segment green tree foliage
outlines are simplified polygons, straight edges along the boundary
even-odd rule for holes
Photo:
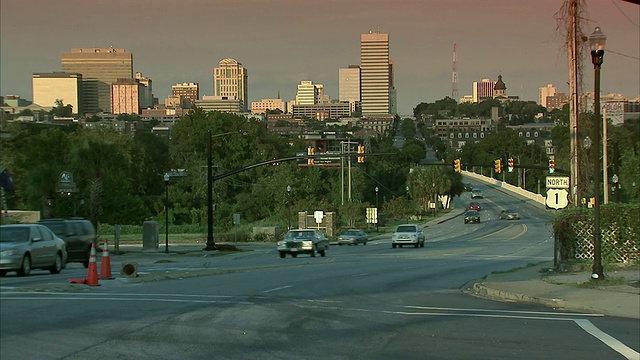
[[[50,114],[55,117],[71,117],[73,112],[73,108],[71,104],[63,105],[63,102],[60,98],[55,101],[56,106],[51,109]]]

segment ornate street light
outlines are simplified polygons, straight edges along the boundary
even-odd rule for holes
[[[291,190],[292,190],[291,186],[288,185],[286,189],[287,191],[287,195],[288,213],[288,229],[291,230]]]
[[[168,242],[169,225],[169,221],[168,204],[169,206],[168,197],[168,188],[170,179],[170,175],[166,172],[163,179],[165,184],[165,253],[168,253],[169,249]]]
[[[379,232],[379,218],[378,201],[379,187],[376,186],[375,188],[376,200],[376,232]]]
[[[600,129],[600,72],[603,61],[606,38],[605,34],[601,31],[600,27],[596,27],[594,31],[589,37],[589,41],[591,52],[592,62],[594,66],[594,134],[593,144],[594,148],[593,155],[593,162],[594,170],[593,174],[594,180],[594,196],[595,200],[594,213],[594,261],[591,278],[595,280],[604,278],[601,254],[601,240],[600,217],[600,180],[601,182],[600,149],[601,138]]]

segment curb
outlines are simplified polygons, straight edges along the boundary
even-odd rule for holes
[[[550,299],[538,297],[507,291],[494,289],[480,282],[476,282],[473,286],[474,293],[479,296],[494,299],[507,300],[531,304],[541,305],[549,308],[560,309],[583,312],[603,314],[606,312],[605,311],[580,304],[569,302],[562,299]]]

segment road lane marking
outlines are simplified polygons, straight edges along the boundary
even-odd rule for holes
[[[437,307],[415,306],[408,305],[404,308],[413,309],[431,310],[452,311],[484,312],[504,313],[519,314],[535,314],[554,315],[558,315],[558,312],[529,311],[507,310],[486,309],[468,308],[457,308]],[[571,313],[570,315],[574,316],[591,317],[604,317],[604,314],[584,313]],[[562,314],[563,316],[566,314]]]
[[[354,274],[350,276],[354,277],[367,276],[369,273],[363,273],[359,274]]]
[[[232,304],[255,305],[253,302],[241,301],[231,301],[229,300],[225,301],[213,300],[181,299],[144,298],[134,298],[112,297],[103,297],[101,298],[78,296],[69,297],[65,296],[57,296],[59,297],[47,298],[47,300],[62,300],[66,301],[75,300],[82,300],[109,301],[143,301],[149,303],[159,302],[182,303],[195,303],[218,304]],[[15,300],[19,300],[23,301],[28,300],[36,300],[41,301],[44,297],[25,297],[19,296],[13,297],[3,297],[2,301]]]
[[[264,290],[263,293],[268,293],[277,291],[293,287],[293,285],[286,285],[288,286],[284,286],[267,290]]]
[[[575,319],[574,322],[578,324],[581,328],[608,346],[628,359],[640,359],[640,353],[628,347],[613,337],[599,329],[588,320],[584,319]]]
[[[486,238],[497,234],[507,230],[514,226],[513,224],[509,224],[504,228],[489,234],[479,237],[478,237],[473,240],[478,240]]]

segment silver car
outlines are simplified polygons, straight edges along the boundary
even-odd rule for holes
[[[37,224],[15,224],[0,226],[0,276],[4,276],[9,271],[16,271],[19,276],[25,276],[29,275],[32,269],[44,269],[48,270],[53,274],[59,273],[65,266],[67,259],[66,243],[45,226]]]
[[[287,253],[288,254],[295,258],[299,254],[308,254],[314,258],[318,252],[323,258],[326,254],[326,252],[329,248],[329,240],[321,231],[314,229],[298,229],[289,231],[285,234],[284,239],[277,242],[277,249],[281,258],[285,258]]]
[[[396,246],[402,247],[404,245],[412,245],[416,247],[424,247],[425,238],[424,234],[419,226],[415,224],[404,224],[402,225],[398,225],[392,235],[392,248],[396,248]]]
[[[360,243],[367,245],[368,239],[368,234],[362,230],[356,229],[349,229],[338,236],[338,245],[344,245],[342,244],[353,245],[357,245]]]

